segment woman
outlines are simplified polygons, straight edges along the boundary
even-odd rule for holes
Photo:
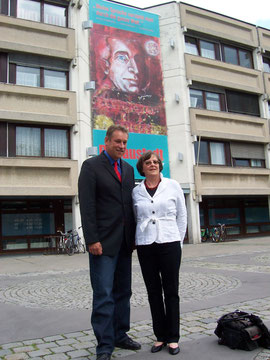
[[[144,280],[148,294],[153,323],[153,330],[157,340],[151,349],[151,353],[156,353],[168,344],[170,355],[176,355],[180,351],[178,343],[180,335],[179,330],[179,294],[178,296],[179,273],[181,258],[181,251],[186,229],[187,216],[183,192],[179,184],[174,180],[163,177],[161,173],[163,166],[161,160],[157,154],[152,151],[148,151],[139,158],[137,164],[137,168],[140,174],[146,179],[133,189],[133,194],[134,210],[137,223],[136,234],[136,241],[138,256]]]

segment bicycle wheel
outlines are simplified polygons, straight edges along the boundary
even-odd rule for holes
[[[219,231],[218,233],[217,229],[214,229],[212,233],[211,238],[212,242],[218,242],[219,240]]]
[[[74,248],[72,239],[67,239],[65,243],[65,248],[68,255],[70,256],[74,254]]]
[[[222,241],[222,242],[226,241],[227,235],[226,230],[224,230],[220,237],[220,241]]]
[[[78,242],[77,247],[78,245],[78,251],[82,253],[85,253],[86,251],[85,246],[81,241],[79,238]]]

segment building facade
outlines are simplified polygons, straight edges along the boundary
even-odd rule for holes
[[[244,22],[182,3],[171,2],[145,9],[160,16],[160,39],[169,152],[170,175],[180,183],[185,193],[188,211],[188,240],[191,244],[200,242],[201,227],[209,227],[225,222],[230,236],[252,236],[270,233],[269,208],[270,185],[269,178],[270,31]],[[39,251],[48,245],[48,236],[80,226],[77,180],[81,165],[93,148],[92,135],[93,122],[91,118],[91,89],[85,85],[90,83],[89,38],[89,5],[87,1],[76,0],[64,1],[0,0],[0,21],[1,29],[0,50],[0,253],[24,251]]]
[[[189,212],[189,241],[194,242],[200,241],[200,227],[210,228],[220,223],[226,223],[228,236],[249,236],[269,233],[269,98],[269,69],[270,31],[247,23],[182,3],[170,3],[153,9],[160,14],[161,40],[163,48],[163,65],[165,92],[167,100],[167,119],[169,131],[169,145],[171,176],[190,189],[187,201]],[[173,101],[178,94],[180,102]]]

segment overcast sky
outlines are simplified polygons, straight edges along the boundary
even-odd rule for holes
[[[204,0],[188,0],[182,2],[197,6],[206,9],[241,20],[245,21],[249,23],[264,27],[270,29],[270,0]],[[117,0],[124,4],[131,5],[143,8],[150,6],[165,3],[170,1],[168,0]]]

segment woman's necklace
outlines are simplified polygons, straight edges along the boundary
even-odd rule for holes
[[[145,180],[145,185],[147,189],[152,190],[156,189],[158,186],[161,180],[160,178],[158,182],[155,186],[152,186],[148,185],[146,179]]]

